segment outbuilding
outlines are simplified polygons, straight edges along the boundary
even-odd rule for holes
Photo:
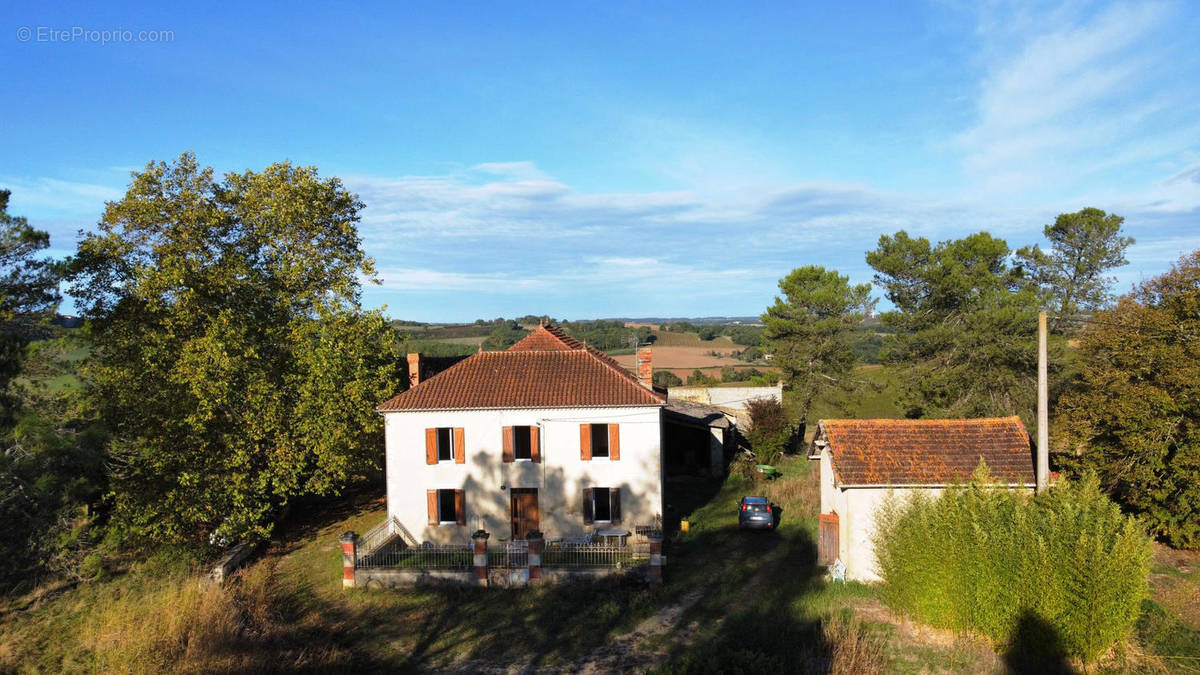
[[[889,494],[902,498],[920,491],[937,496],[949,485],[967,482],[983,459],[998,486],[1033,492],[1035,488],[1035,459],[1028,434],[1019,416],[1000,418],[925,420],[891,419],[821,419],[809,448],[809,457],[820,462],[821,513],[819,517],[818,562],[829,566],[841,559],[847,579],[869,582],[879,580],[873,546],[877,510]]]

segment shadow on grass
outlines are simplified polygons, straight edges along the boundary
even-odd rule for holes
[[[816,565],[816,547],[809,532],[801,526],[782,524],[779,529],[763,531],[739,531],[729,528],[715,529],[680,542],[680,556],[701,555],[707,560],[706,565],[675,570],[681,577],[675,583],[705,589],[705,597],[686,614],[684,622],[696,626],[696,633],[688,643],[674,647],[663,672],[703,673],[720,672],[767,673],[791,672],[822,673],[834,671],[834,646],[828,641],[822,619],[808,619],[800,608],[805,598],[824,587],[823,570]]]
[[[1007,672],[1016,674],[1035,673],[1044,673],[1052,675],[1074,673],[1057,629],[1033,611],[1025,610],[1020,617],[1004,659]]]

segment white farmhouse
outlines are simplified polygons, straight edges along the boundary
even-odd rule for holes
[[[642,378],[635,377],[603,353],[551,327],[542,326],[506,351],[477,353],[422,381],[420,364],[410,355],[413,386],[378,407],[385,419],[388,510],[416,539],[440,543],[467,543],[475,530],[484,529],[501,539],[521,539],[538,530],[549,539],[578,537],[599,531],[607,535],[660,528],[663,507],[662,412],[666,398],[651,388],[649,359],[641,363]]]
[[[1029,437],[1019,417],[931,420],[866,419],[839,419],[821,420],[810,447],[809,457],[820,461],[821,513],[819,517],[818,563],[829,565],[839,558],[846,567],[847,580],[879,581],[873,547],[876,510],[890,493],[901,499],[918,491],[939,495],[948,485],[967,482],[983,459],[993,479],[1004,487],[1032,491],[1035,487],[1034,459]]]

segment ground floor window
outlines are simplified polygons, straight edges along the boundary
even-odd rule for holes
[[[621,518],[620,488],[600,487],[592,487],[584,490],[583,507],[585,523],[619,523]]]
[[[439,521],[444,523],[457,522],[457,514],[455,494],[455,490],[444,489],[438,491],[438,517]]]
[[[450,524],[465,525],[464,492],[460,489],[427,490],[428,502],[428,525]]]

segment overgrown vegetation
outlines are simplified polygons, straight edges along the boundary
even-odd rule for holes
[[[93,347],[84,367],[87,399],[110,433],[104,452],[110,480],[111,535],[143,545],[223,546],[245,538],[267,538],[279,508],[301,495],[333,494],[381,465],[382,433],[373,407],[399,387],[402,358],[380,312],[364,312],[359,305],[360,279],[373,277],[373,263],[362,251],[356,227],[362,203],[336,179],[320,179],[315,169],[282,164],[217,179],[189,153],[172,164],[152,163],[134,177],[123,199],[109,203],[95,231],[85,236],[72,263],[71,290],[83,312]]]
[[[777,462],[787,449],[794,434],[794,427],[791,423],[781,402],[774,398],[765,397],[746,401],[746,409],[750,418],[751,425],[746,435],[757,464],[771,465]]]
[[[1116,500],[1144,518],[1151,531],[1176,547],[1200,548],[1200,288],[1200,250],[1183,257],[1168,273],[1140,285],[1133,293],[1120,299],[1114,309],[1095,313],[1079,336],[1080,377],[1061,405],[1068,439],[1058,460],[1075,472],[1093,468]]]
[[[1105,497],[1094,475],[1078,481],[1061,481],[1049,491],[1034,498],[991,485],[983,467],[967,486],[949,488],[937,499],[920,493],[903,502],[894,497],[878,514],[875,548],[885,601],[894,608],[933,626],[983,634],[1012,654],[1043,662],[1065,654],[1093,663],[1118,641],[1130,636],[1146,595],[1152,544],[1138,523]]]

